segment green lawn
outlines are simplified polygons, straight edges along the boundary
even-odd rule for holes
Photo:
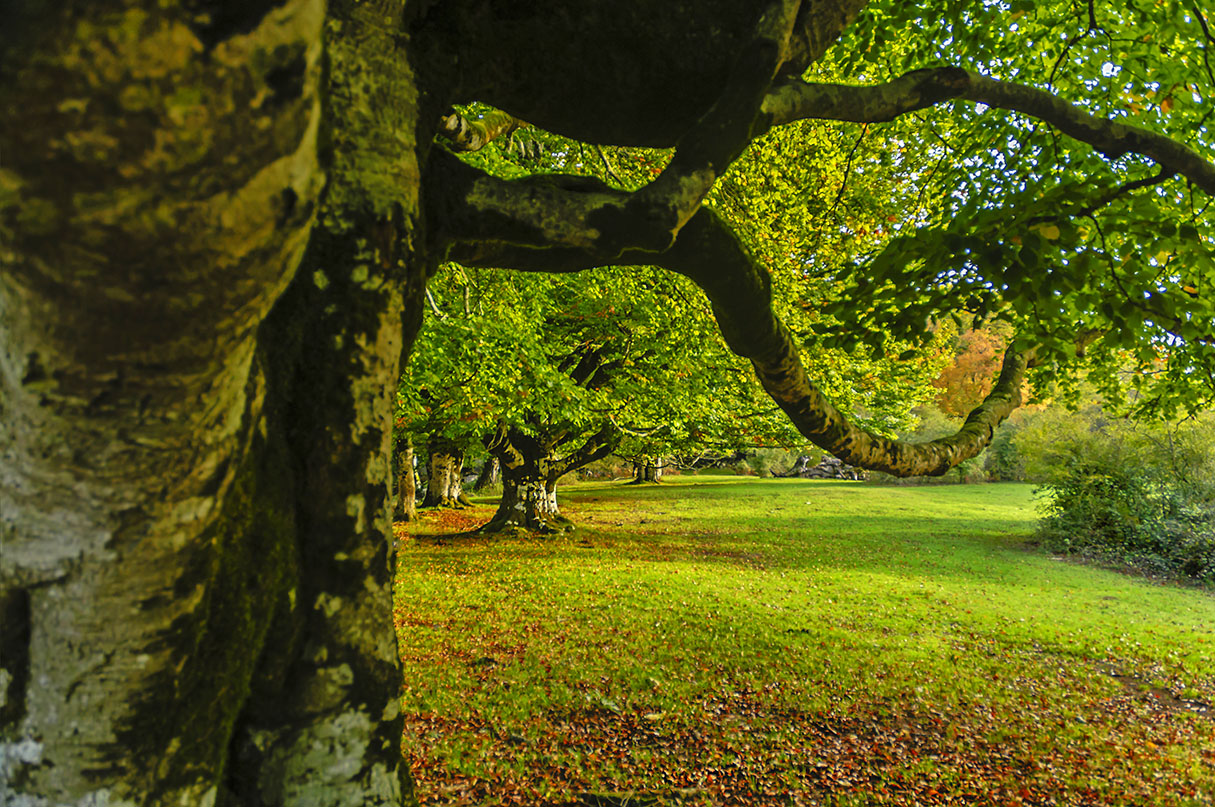
[[[1215,798],[1215,710],[1201,711],[1215,700],[1215,597],[1199,591],[1166,586],[1053,558],[1025,547],[1037,514],[1030,485],[880,487],[844,482],[683,477],[650,488],[588,483],[563,491],[563,511],[581,527],[570,535],[541,539],[445,537],[439,533],[488,520],[491,502],[459,513],[427,514],[401,548],[396,610],[404,669],[405,751],[412,763],[424,804],[992,804],[1207,805]]]

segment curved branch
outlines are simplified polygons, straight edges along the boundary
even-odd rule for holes
[[[1171,174],[1182,174],[1209,195],[1215,196],[1215,165],[1194,150],[1176,140],[1141,127],[1097,117],[1047,91],[998,80],[962,68],[946,67],[913,71],[882,85],[852,86],[791,81],[772,88],[762,106],[772,126],[806,118],[869,122],[887,121],[907,113],[955,98],[1016,111],[1044,121],[1075,139],[1088,144],[1112,160],[1132,152],[1150,158]]]
[[[562,476],[611,455],[620,442],[622,435],[610,419],[605,421],[599,431],[592,435],[577,449],[559,460],[554,460],[551,466],[551,475],[553,479],[558,479]]]
[[[762,269],[749,256],[726,225],[710,210],[701,210],[685,229],[675,247],[661,258],[661,265],[687,276],[705,291],[729,347],[737,354],[750,360],[763,387],[807,439],[849,464],[898,476],[940,475],[983,450],[989,444],[995,429],[1020,403],[1022,380],[1032,352],[1020,353],[1010,348],[1005,355],[1001,372],[991,393],[970,415],[956,434],[929,442],[910,444],[874,435],[852,424],[809,379],[791,333],[771,309],[770,281]]]
[[[733,352],[750,360],[763,387],[805,438],[851,465],[901,476],[939,475],[981,452],[989,443],[997,426],[1019,405],[1023,378],[1033,351],[1018,353],[1010,348],[1005,355],[1001,371],[991,393],[970,415],[956,434],[930,442],[911,444],[874,435],[852,424],[809,379],[793,336],[772,310],[770,283],[766,272],[755,263],[730,230],[711,210],[702,209],[690,220],[671,249],[661,254],[637,250],[625,254],[615,265],[658,265],[688,277],[706,293],[725,341]],[[592,252],[570,248],[550,252],[505,245],[479,253],[486,265],[541,272],[574,272],[605,265]],[[467,254],[477,248],[468,244]],[[462,253],[453,249],[453,259]]]
[[[525,248],[571,247],[587,251],[605,262],[614,262],[628,249],[659,251],[669,248],[684,224],[694,215],[718,177],[767,124],[760,108],[775,75],[789,57],[789,41],[800,0],[776,0],[759,20],[752,43],[743,48],[717,101],[677,144],[675,156],[655,181],[632,193],[620,191],[594,178],[541,174],[507,182],[472,169],[437,149],[431,165],[446,178],[432,182],[431,203],[445,213],[458,215],[458,221],[452,222],[445,216],[431,219],[443,222],[449,242],[472,241],[506,243]],[[517,121],[506,113],[484,117],[486,132],[465,131],[465,140],[475,145],[497,130],[498,137]],[[462,131],[469,128],[464,118],[448,116],[442,123],[457,146]]]
[[[491,142],[503,136],[509,137],[517,129],[528,125],[508,113],[498,110],[491,110],[479,119],[472,120],[453,110],[440,118],[438,133],[448,141],[451,149],[460,152],[472,152],[479,151]]]

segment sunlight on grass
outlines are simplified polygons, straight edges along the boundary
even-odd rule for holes
[[[1164,586],[1051,558],[1024,546],[1036,516],[1029,485],[877,487],[854,483],[717,479],[640,488],[588,483],[564,492],[566,512],[581,528],[573,534],[547,539],[444,538],[423,522],[401,549],[396,609],[405,674],[406,752],[412,760],[423,800],[445,803],[561,803],[582,792],[641,791],[663,802],[827,804],[855,790],[868,803],[977,803],[1201,804],[1212,795],[1215,722],[1189,708],[1215,701],[1215,600],[1203,592]],[[489,518],[487,503],[470,513]]]

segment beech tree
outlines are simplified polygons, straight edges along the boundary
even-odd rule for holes
[[[1047,372],[1135,363],[1162,368],[1142,390],[1161,409],[1199,406],[1211,396],[1213,303],[1211,246],[1210,29],[1201,9],[1177,4],[913,4],[862,0],[587,4],[572,15],[565,3],[427,2],[106,0],[100,3],[10,3],[0,42],[0,408],[1,665],[0,790],[12,805],[395,805],[414,801],[400,753],[399,670],[391,619],[390,430],[397,376],[420,324],[427,275],[445,258],[471,266],[565,273],[603,265],[656,265],[688,277],[706,293],[724,336],[804,436],[850,463],[902,474],[939,473],[980,450],[1015,404],[1028,364]],[[1019,330],[992,391],[955,436],[909,447],[851,424],[810,379],[790,331],[773,313],[769,275],[703,198],[755,137],[800,120],[876,122],[918,119],[942,167],[913,180],[948,202],[934,221],[908,220],[892,247],[828,279],[841,293],[832,313],[868,332],[922,330],[926,320],[957,308],[1010,320]],[[676,149],[651,182],[634,192],[582,177],[494,178],[432,144],[450,106],[474,101],[586,143]]]

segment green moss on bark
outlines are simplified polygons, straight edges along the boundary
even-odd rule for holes
[[[175,625],[169,640],[181,660],[207,658],[207,664],[184,664],[178,678],[171,667],[148,696],[163,704],[164,689],[176,690],[176,710],[139,709],[140,721],[125,728],[122,744],[170,751],[164,758],[177,769],[158,772],[158,787],[168,793],[195,780],[201,772],[214,771],[222,779],[233,730],[252,689],[272,625],[278,639],[272,644],[279,646],[291,636],[299,573],[290,472],[284,441],[274,429],[258,430],[224,502],[221,514],[200,540],[200,562],[176,583],[179,590],[203,586],[206,593],[195,612]]]

